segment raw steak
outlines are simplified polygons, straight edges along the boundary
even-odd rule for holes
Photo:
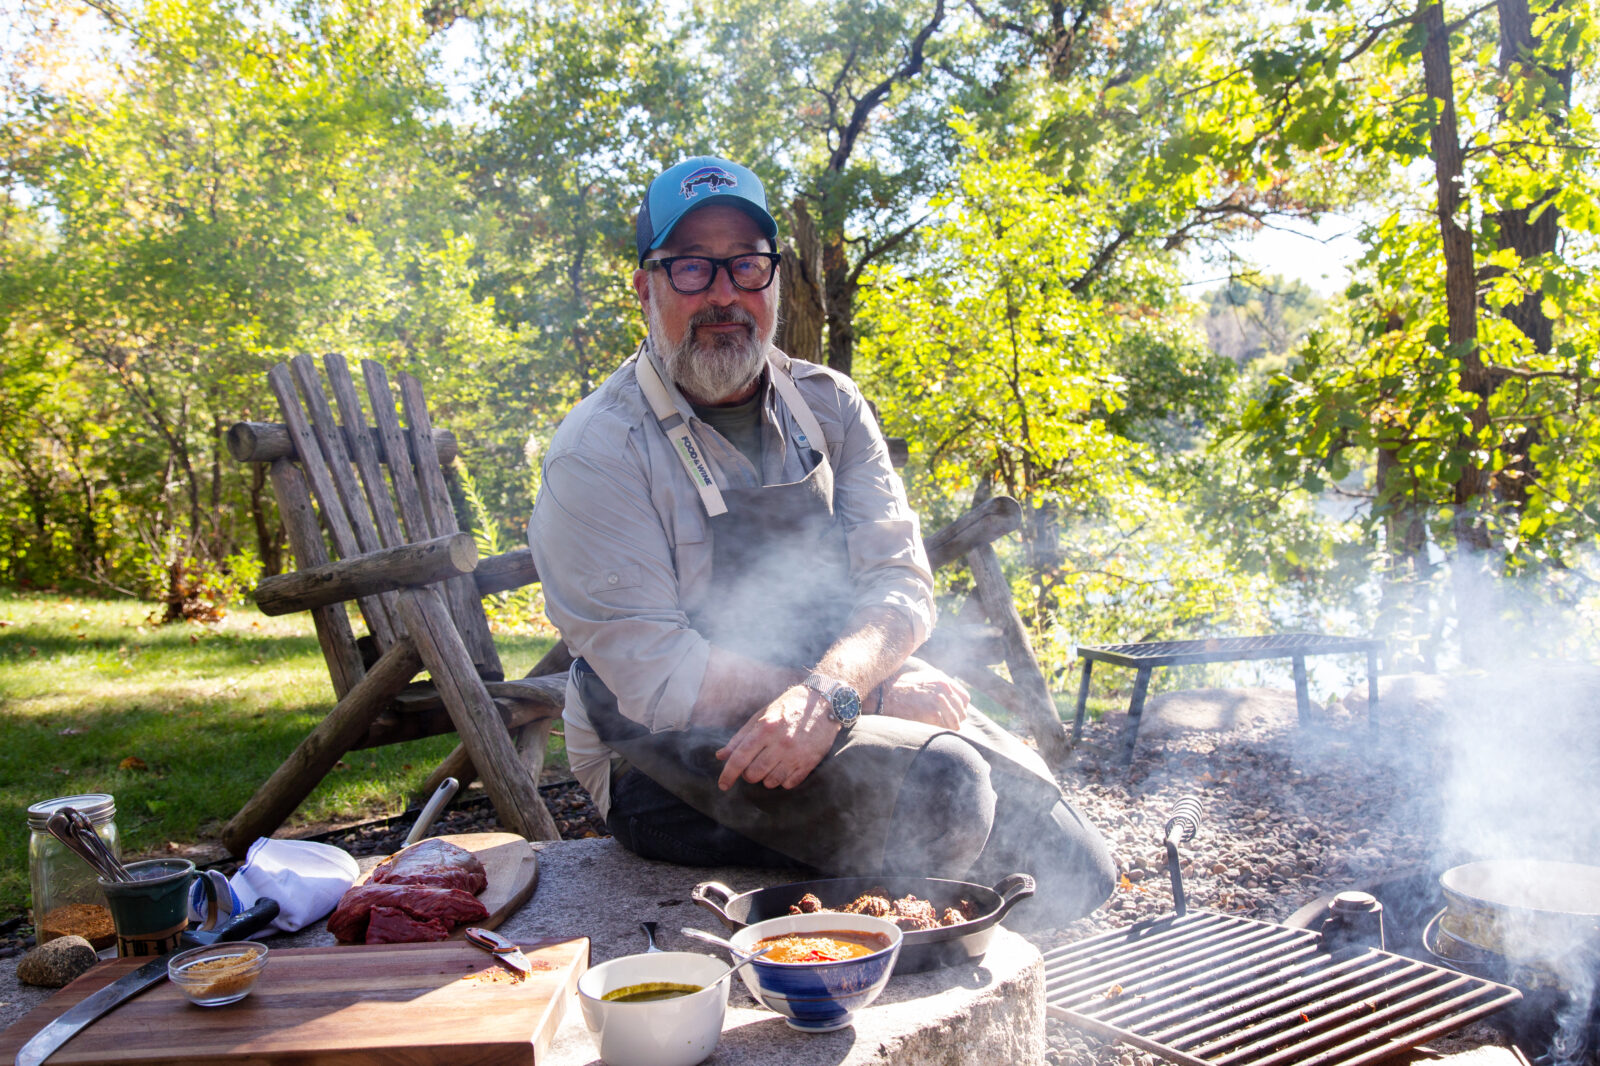
[[[404,943],[439,941],[447,939],[450,933],[450,927],[436,919],[417,921],[398,908],[382,906],[371,907],[364,943],[371,944]]]
[[[481,892],[487,885],[487,875],[481,862],[470,852],[444,840],[428,839],[407,848],[379,864],[370,876],[370,883],[424,885],[443,888],[454,888],[473,894]]]
[[[365,939],[370,913],[374,907],[395,907],[420,922],[436,919],[447,926],[485,919],[489,911],[476,897],[461,890],[412,885],[367,884],[348,889],[327,921],[328,929],[340,942],[359,943]]]

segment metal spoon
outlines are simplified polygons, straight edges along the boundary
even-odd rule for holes
[[[118,874],[117,879],[130,882],[135,879],[120,860],[96,831],[89,819],[78,810],[69,807],[62,809],[70,820],[79,837],[89,848],[98,852],[107,866]]]
[[[663,951],[657,944],[655,936],[658,927],[658,923],[654,921],[645,921],[640,923],[640,926],[647,938],[647,949],[646,953],[658,953]]]
[[[728,940],[714,934],[691,928],[682,928],[682,934],[691,938],[722,947],[732,952],[738,956],[746,956],[753,958],[765,952],[750,952]]]
[[[772,951],[775,946],[768,946],[745,956],[733,964],[723,974],[708,984],[715,984],[750,963]]]
[[[91,848],[79,837],[70,819],[60,810],[50,816],[46,828],[52,835],[87,863],[93,869],[102,876],[111,881],[122,881],[131,880],[124,870],[121,875],[103,860],[99,851]]]

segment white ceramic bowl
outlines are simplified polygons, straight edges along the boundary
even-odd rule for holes
[[[888,935],[889,947],[856,959],[813,963],[774,963],[760,958],[738,972],[752,995],[760,1002],[785,1017],[790,1026],[803,1032],[828,1032],[852,1024],[854,1012],[873,1002],[887,984],[902,944],[902,930],[892,922],[864,915],[823,912],[775,917],[745,927],[728,938],[737,946],[750,951],[758,940],[787,933],[820,933],[832,930],[851,930]]]
[[[657,952],[620,957],[587,970],[578,981],[578,994],[585,1022],[593,1037],[601,1059],[610,1066],[693,1066],[707,1058],[719,1041],[731,979],[725,975],[729,965],[718,957],[686,952]],[[669,999],[633,1003],[604,1001],[604,994],[629,986],[648,982],[667,982],[706,986],[698,992]]]

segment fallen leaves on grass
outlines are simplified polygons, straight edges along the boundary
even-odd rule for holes
[[[118,765],[119,769],[125,770],[140,771],[148,769],[148,765],[144,760],[137,756],[128,756],[121,760]]]

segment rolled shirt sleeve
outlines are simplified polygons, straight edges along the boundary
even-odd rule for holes
[[[848,378],[812,364],[795,363],[797,382],[822,423],[835,469],[835,513],[845,530],[851,576],[857,590],[856,607],[886,606],[899,611],[911,627],[915,645],[920,645],[931,631],[935,616],[932,572],[921,538],[919,520],[908,504],[901,479],[893,468],[885,438],[860,392]],[[838,420],[831,425],[827,415],[836,412]]]
[[[680,603],[679,584],[665,527],[652,504],[652,494],[639,465],[573,451],[552,457],[545,467],[542,487],[529,527],[529,540],[544,591],[547,612],[574,654],[586,659],[617,697],[620,713],[654,731],[686,729],[710,656],[708,642],[691,628]]]

